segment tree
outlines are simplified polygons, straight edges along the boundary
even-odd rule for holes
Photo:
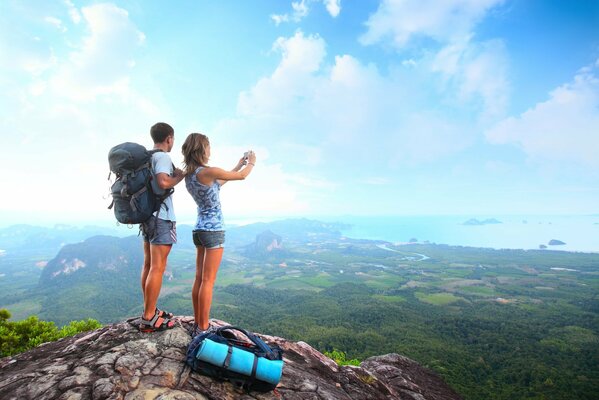
[[[54,322],[43,321],[39,320],[37,316],[31,316],[24,320],[14,322],[8,321],[11,317],[11,313],[6,309],[0,309],[0,357],[6,357],[26,351],[43,343],[55,341],[61,338],[74,335],[78,333],[100,328],[102,326],[98,321],[91,319],[77,321],[73,321],[59,329],[55,326]]]

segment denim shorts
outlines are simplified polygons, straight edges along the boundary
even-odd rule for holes
[[[140,225],[140,229],[142,233],[143,240],[154,245],[171,245],[177,242],[176,225],[176,221],[164,220],[153,216],[145,222]]]
[[[193,241],[196,246],[201,246],[207,249],[220,248],[224,247],[225,237],[225,231],[209,231],[193,230]]]

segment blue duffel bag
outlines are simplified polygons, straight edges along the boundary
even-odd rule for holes
[[[216,379],[229,381],[236,385],[241,387],[248,391],[253,390],[264,392],[274,390],[282,377],[283,363],[282,357],[283,351],[279,346],[269,346],[257,336],[241,328],[230,326],[225,326],[203,332],[193,338],[188,347],[186,358],[186,362],[193,370]],[[249,342],[236,339],[232,331],[238,331],[248,338]]]

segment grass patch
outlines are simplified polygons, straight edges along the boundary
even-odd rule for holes
[[[319,275],[298,278],[298,280],[307,284],[313,286],[321,288],[333,287],[336,283],[329,274],[325,273],[317,274]]]
[[[465,286],[467,287],[462,287],[458,290],[461,292],[468,294],[483,296],[494,296],[496,292],[493,288],[488,287],[484,286]]]
[[[241,275],[239,272],[232,272],[234,273],[219,274],[216,279],[215,286],[221,286],[219,287],[228,286],[234,284],[244,284],[251,283],[252,279]]]
[[[460,300],[465,300],[462,298],[454,295],[450,293],[438,293],[428,294],[420,292],[416,292],[415,296],[422,302],[434,305],[445,305],[454,303]]]

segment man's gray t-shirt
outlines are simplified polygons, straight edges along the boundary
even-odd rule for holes
[[[152,155],[152,167],[154,175],[155,176],[160,173],[165,173],[170,176],[172,176],[174,172],[172,162],[169,155],[165,152],[157,152]],[[159,211],[154,213],[154,215],[161,219],[165,220],[176,221],[172,199],[172,195],[165,199]],[[152,179],[152,185],[153,189],[156,194],[164,194],[165,190],[161,189],[158,185],[156,179]]]

